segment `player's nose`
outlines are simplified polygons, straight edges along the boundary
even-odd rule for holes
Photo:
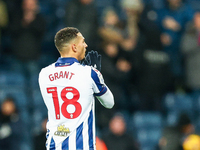
[[[88,46],[85,42],[85,48],[88,47]]]

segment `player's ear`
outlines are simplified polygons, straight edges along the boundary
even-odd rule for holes
[[[76,44],[72,44],[72,49],[75,53],[77,51]]]

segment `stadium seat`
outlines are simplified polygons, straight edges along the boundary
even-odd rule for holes
[[[133,132],[134,136],[139,143],[141,147],[141,150],[151,150],[155,149],[156,145],[158,144],[158,140],[160,139],[163,126],[163,120],[162,115],[161,113],[156,111],[154,112],[142,111],[138,111],[133,114],[131,119],[132,121],[132,126],[134,130]]]
[[[32,91],[33,103],[34,107],[39,108],[37,107],[41,108],[45,108],[46,106],[45,105],[40,91],[39,88],[35,88],[37,89],[33,89]]]
[[[193,112],[192,111],[188,112],[183,111],[179,112],[181,111],[169,111],[166,116],[165,120],[165,122],[166,120],[165,125],[172,126],[177,124],[178,122],[179,117],[181,114],[182,113],[186,113],[193,123],[194,122],[195,122],[196,117],[195,117]]]
[[[47,111],[44,107],[43,109],[34,109],[33,115],[32,118],[33,119],[32,122],[33,120],[32,127],[33,133],[35,134],[39,133],[42,129],[42,128],[41,124],[45,117],[46,119],[47,115]]]
[[[43,1],[39,1],[40,11],[40,13],[44,14],[42,15],[47,15],[52,13],[52,9],[51,4],[53,2]]]
[[[44,42],[43,40],[44,44],[46,42],[52,41],[54,37],[55,31],[54,32],[56,25],[57,27],[57,23],[56,12],[57,6],[55,2],[56,1],[51,0],[47,1],[45,0],[41,0],[39,1],[40,13],[44,16],[46,23],[46,31],[47,31],[45,35],[44,36]]]
[[[176,111],[171,111],[167,113],[166,119],[165,122],[166,120],[165,124],[168,125],[172,125],[172,126],[177,124],[178,116],[179,113]]]
[[[111,6],[112,4],[112,0],[96,0],[96,3],[97,7],[102,7]]]
[[[35,88],[39,89],[39,85],[38,80],[39,74],[38,73],[36,74],[31,75],[30,80],[30,82],[31,88],[35,89]]]
[[[0,101],[2,102],[5,98],[10,97],[14,98],[15,100],[15,102],[17,106],[17,108],[22,109],[24,109],[25,106],[26,108],[28,104],[28,100],[30,99],[28,99],[23,87],[19,88],[21,87],[5,86],[6,87],[1,86],[0,89]]]
[[[161,136],[162,132],[161,128],[153,128],[151,129],[142,129],[138,130],[137,135],[137,139],[140,144],[141,144],[141,148],[142,150],[147,149],[151,150],[155,149],[155,148],[157,145]]]
[[[198,114],[199,116],[200,114],[200,91],[196,91],[191,94],[191,95],[193,99],[193,104],[194,112],[195,110]]]
[[[32,150],[31,146],[32,144],[32,140],[30,134],[31,136],[32,128],[32,123],[31,116],[29,116],[28,112],[25,110],[24,109],[21,113],[21,117],[24,124],[22,133],[21,138],[22,136],[21,145],[21,149],[28,150]]]
[[[196,120],[195,125],[195,129],[196,133],[200,135],[200,115]]]
[[[16,87],[14,86],[20,87],[24,87],[25,85],[25,78],[23,74],[19,72],[9,71],[0,71],[0,87]]]
[[[188,94],[182,94],[168,93],[164,98],[163,105],[164,103],[164,108],[168,111],[188,111],[188,112],[192,110],[193,110],[193,104],[192,97]]]
[[[57,5],[63,8],[65,8],[68,2],[72,0],[57,0],[55,1]]]
[[[162,127],[163,122],[161,113],[159,112],[149,112],[137,111],[139,112],[135,112],[132,117],[132,122],[134,127],[137,128],[145,128],[158,127]]]
[[[33,128],[34,132],[38,132],[41,128],[41,123],[43,119],[43,118],[47,116],[47,109],[44,103],[40,90],[36,88],[37,89],[33,89],[32,93],[33,101],[33,115],[32,113],[33,117],[32,116],[33,120]]]
[[[193,101],[194,101],[191,95],[187,94],[182,94],[168,93],[165,97],[163,101],[163,106],[166,112],[166,116],[165,121],[166,121],[166,125],[175,125],[177,122],[178,118],[181,113],[185,113],[190,117],[192,121],[195,119],[195,114]]]

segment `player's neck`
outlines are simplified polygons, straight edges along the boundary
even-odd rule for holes
[[[73,58],[78,59],[73,55],[62,55],[59,57],[64,58]]]

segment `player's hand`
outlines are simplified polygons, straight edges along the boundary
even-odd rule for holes
[[[85,58],[83,62],[82,63],[83,65],[87,65],[92,66],[98,70],[101,71],[101,55],[97,53],[99,52],[95,51],[91,50],[93,51],[88,52],[88,53]]]

